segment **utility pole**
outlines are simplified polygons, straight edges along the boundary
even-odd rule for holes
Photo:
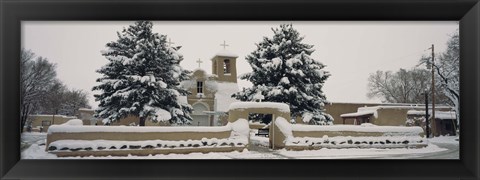
[[[424,92],[425,100],[425,123],[426,137],[429,138],[430,131],[429,130],[429,125],[430,125],[429,121],[428,117],[429,119],[428,106],[428,92],[426,88]]]
[[[434,45],[433,43],[431,48],[432,52],[432,59],[431,63],[432,75],[432,133],[435,138],[436,133],[436,129],[435,112],[435,87],[434,70],[434,56],[435,58],[434,51]]]

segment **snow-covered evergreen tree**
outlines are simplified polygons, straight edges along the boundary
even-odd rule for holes
[[[291,24],[284,24],[277,28],[272,28],[274,34],[272,38],[264,37],[262,42],[256,44],[257,49],[250,54],[246,58],[254,71],[241,75],[240,78],[252,82],[253,86],[249,88],[245,88],[241,91],[231,96],[243,101],[257,101],[280,102],[289,104],[293,119],[300,117],[305,123],[321,125],[328,125],[332,124],[333,118],[324,112],[324,106],[327,101],[322,89],[324,82],[331,75],[326,71],[322,70],[325,66],[320,62],[310,57],[314,50],[312,45],[302,43],[303,37],[301,37],[298,31],[293,28]]]
[[[191,106],[184,102],[179,101],[179,96],[187,95],[188,91],[179,87],[180,82],[189,78],[188,71],[182,69],[179,64],[183,59],[182,55],[176,51],[181,47],[170,47],[166,42],[166,36],[152,32],[152,23],[148,21],[139,21],[122,31],[117,33],[118,39],[105,45],[107,49],[102,51],[102,54],[109,62],[96,72],[104,75],[96,81],[102,83],[92,89],[94,90],[100,90],[102,93],[94,95],[96,101],[100,101],[98,109],[96,109],[96,117],[103,118],[105,123],[109,123],[116,121],[129,115],[138,116],[140,119],[139,125],[144,127],[146,119],[150,119],[155,122],[160,121],[168,121],[174,125],[181,125],[190,124],[192,119],[190,116],[192,110]]]

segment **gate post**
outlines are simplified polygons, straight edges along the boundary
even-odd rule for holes
[[[281,126],[289,126],[291,125],[288,119],[290,119],[290,113],[280,112],[279,112],[273,120],[272,118],[272,122],[270,126],[269,136],[269,140],[270,148],[275,150],[285,148],[285,142],[287,138],[287,134],[292,134],[290,126],[287,131],[291,131],[290,132],[282,132],[282,131],[279,127],[279,122]],[[277,119],[282,118],[281,121]],[[283,129],[283,131],[287,130]]]

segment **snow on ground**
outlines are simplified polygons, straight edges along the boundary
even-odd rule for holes
[[[250,150],[244,150],[240,152],[208,153],[204,154],[202,153],[176,154],[140,156],[119,156],[95,157],[91,156],[87,157],[56,157],[56,155],[45,152],[45,145],[33,144],[21,154],[22,159],[288,159],[345,159],[368,158],[378,158],[387,157],[392,155],[433,153],[448,150],[432,144],[424,148],[414,149],[408,149],[404,148],[398,149],[360,149],[356,148],[346,149],[328,149],[297,151],[288,151],[284,149],[278,150],[268,150],[263,152]]]
[[[434,143],[452,144],[459,144],[459,137],[457,136],[441,136],[437,137],[429,138],[428,141]]]
[[[25,150],[21,152],[21,159],[54,159],[58,158],[56,155],[46,152],[44,141],[45,140],[40,140],[33,144]]]
[[[38,141],[42,140],[42,142],[43,144],[46,138],[47,134],[48,133],[30,132],[31,133],[27,132],[21,134],[21,150],[23,150],[27,148],[31,145],[37,142]]]
[[[45,144],[46,133],[22,133],[22,142],[26,143],[31,142],[31,146],[22,151],[21,156],[22,159],[287,159],[352,159],[371,158],[402,159],[406,157],[409,158],[420,158],[423,156],[431,156],[432,154],[446,152],[448,149],[440,147],[432,143],[448,143],[455,146],[458,141],[455,141],[456,136],[445,136],[428,139],[430,143],[427,147],[423,148],[415,149],[400,148],[396,149],[376,149],[372,148],[366,149],[357,148],[341,149],[331,149],[325,148],[317,150],[293,151],[288,151],[284,149],[278,150],[271,150],[267,148],[268,144],[268,137],[251,136],[251,143],[252,146],[250,150],[245,150],[241,152],[207,153],[174,154],[142,156],[123,156],[92,157],[58,157],[55,155],[45,151]],[[255,132],[252,131],[251,135]]]
[[[288,151],[284,149],[278,150],[281,155],[298,159],[347,159],[366,158],[370,157],[371,158],[383,157],[392,155],[409,154],[415,154],[430,153],[439,152],[447,150],[447,149],[439,147],[433,144],[429,144],[426,148],[410,149],[405,148],[391,149],[376,149],[372,148],[368,149],[355,148],[341,149],[329,149],[325,148],[318,150],[294,151]]]
[[[257,129],[254,129],[250,130],[250,144],[254,146],[269,147],[269,137],[261,136],[255,136],[255,134],[259,132],[258,131]]]
[[[46,132],[42,133],[38,132],[25,132],[21,134],[21,141],[27,143],[31,144],[38,141],[39,140],[45,140],[47,135],[47,133]]]

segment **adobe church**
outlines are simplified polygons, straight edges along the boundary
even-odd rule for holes
[[[237,78],[236,59],[239,57],[235,54],[230,52],[225,49],[226,44],[224,44],[224,49],[215,54],[211,59],[212,72],[209,75],[205,70],[200,68],[201,60],[195,61],[199,64],[199,68],[193,70],[190,80],[184,81],[180,85],[192,93],[186,97],[188,104],[192,105],[193,111],[191,115],[193,119],[192,126],[219,126],[225,123],[221,120],[226,120],[225,114],[228,110],[230,104],[239,100],[230,97],[231,95],[240,90],[237,83]]]

